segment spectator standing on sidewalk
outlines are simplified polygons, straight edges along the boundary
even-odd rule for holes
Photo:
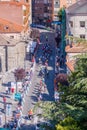
[[[0,111],[0,127],[2,124],[2,115]]]
[[[8,94],[8,87],[6,85],[5,90],[6,88],[6,94]]]
[[[10,95],[11,90],[10,86],[9,88],[8,86],[8,92]]]

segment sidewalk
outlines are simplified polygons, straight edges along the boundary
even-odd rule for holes
[[[13,96],[12,92],[11,94],[6,94],[6,88],[7,84],[11,82],[15,82],[15,78],[13,73],[11,70],[10,72],[6,72],[3,76],[2,80],[2,84],[0,86],[0,108],[1,122],[0,127],[3,127],[4,124],[12,120],[12,112],[16,110],[17,109],[17,105],[18,101],[15,101],[13,97]],[[3,96],[7,97],[6,98],[6,104],[10,104],[11,106],[10,113],[11,114],[7,115],[4,113],[4,109]],[[26,61],[26,66],[27,64],[26,68],[28,69],[29,68],[30,69],[32,63],[30,61]]]

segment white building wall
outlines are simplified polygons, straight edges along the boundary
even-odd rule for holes
[[[67,15],[66,19],[67,23],[66,21],[67,32],[69,35],[69,31],[72,35],[73,33],[73,36],[78,37],[80,37],[80,35],[85,35],[85,39],[87,39],[87,16],[73,16]],[[85,27],[80,27],[80,21],[85,21]],[[73,27],[71,27],[69,23],[71,20],[73,23]]]

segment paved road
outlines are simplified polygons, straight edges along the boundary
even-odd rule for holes
[[[46,80],[45,78],[45,82],[47,86],[45,93],[44,91],[43,94],[43,99],[41,100],[48,101],[53,101],[54,99],[54,84],[53,80],[54,81],[55,61],[55,47],[54,34],[51,32],[42,32],[41,35],[41,45],[40,43],[39,47],[36,57],[40,57],[42,54],[42,46],[45,42],[46,44],[46,36],[47,34],[49,41],[48,39],[48,43],[51,45],[52,51],[53,49],[52,55],[49,61],[49,67],[48,65],[49,72],[49,76]],[[35,103],[37,103],[38,100],[37,99],[39,92],[39,88],[41,77],[38,76],[40,69],[40,64],[39,66],[36,62],[35,68],[35,72],[34,72],[31,84],[31,87],[27,96],[26,97],[23,109],[23,115],[27,115],[28,111],[29,110],[34,107]],[[35,129],[35,125],[34,125],[37,119],[35,117],[33,122],[31,122],[27,120],[25,123],[26,125],[24,127],[23,126],[21,130],[32,130],[30,129],[34,130]]]

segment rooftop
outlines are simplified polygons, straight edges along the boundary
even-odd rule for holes
[[[0,33],[4,33],[3,32],[7,33],[11,33],[12,31],[12,33],[17,32],[21,32],[23,30],[23,26],[16,23],[11,22],[5,19],[0,18]]]
[[[72,73],[74,70],[75,60],[71,60],[73,61],[66,62],[67,67],[69,68]]]
[[[68,53],[83,53],[87,52],[87,48],[86,44],[72,44],[72,46],[68,45],[66,46],[65,51]]]

